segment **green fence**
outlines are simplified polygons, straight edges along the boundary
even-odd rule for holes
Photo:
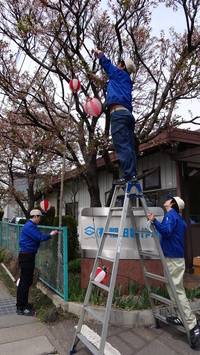
[[[63,227],[61,228],[57,227],[43,226],[38,226],[42,233],[46,234],[55,229],[59,230],[58,231],[58,235],[52,238],[47,241],[41,243],[37,254],[36,255],[36,265],[39,270],[39,279],[63,298],[64,298],[64,301],[68,301],[68,261],[67,238],[67,227]],[[21,230],[24,225],[0,222],[0,246],[12,252],[13,257],[17,257],[19,252],[19,239]]]

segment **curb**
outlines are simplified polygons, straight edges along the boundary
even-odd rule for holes
[[[13,276],[6,266],[5,265],[4,263],[1,263],[1,265],[7,273],[9,277],[10,277],[13,282],[16,282],[15,278]]]
[[[152,310],[140,310],[130,311],[115,309],[111,309],[111,312],[109,324],[113,326],[122,326],[131,328],[155,326],[155,321]],[[74,302],[65,302],[60,296],[56,294],[48,287],[41,282],[38,282],[36,286],[42,292],[49,297],[55,306],[56,308],[61,307],[62,310],[72,313],[78,317],[80,317],[82,309],[82,304]],[[166,317],[169,313],[174,314],[173,307],[158,307],[158,311],[161,315]],[[200,300],[195,300],[197,301],[190,302],[191,308],[194,312],[200,311]],[[105,311],[104,307],[99,306],[97,307],[91,307],[97,313],[102,316],[104,316]],[[85,313],[85,321],[94,321],[94,319],[89,313]]]
[[[111,313],[110,320],[109,324],[115,326],[136,327],[150,326],[155,325],[155,323],[153,315],[152,310],[144,310],[128,311],[116,309],[111,309]],[[78,317],[80,317],[82,309],[82,304],[74,302],[65,302],[60,296],[56,294],[48,287],[41,282],[38,282],[36,286],[43,293],[48,296],[56,307],[61,307],[63,311],[66,311],[72,313]],[[105,311],[104,307],[99,306],[97,307],[90,307],[96,311],[99,315],[104,316]],[[94,321],[94,318],[88,313],[84,316],[85,321]]]

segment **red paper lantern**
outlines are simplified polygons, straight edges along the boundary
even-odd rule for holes
[[[97,117],[101,113],[102,107],[102,105],[100,101],[96,98],[90,99],[92,98],[88,98],[84,106],[84,109],[87,114],[91,116]]]
[[[51,206],[50,207],[50,202],[48,200],[45,200],[41,201],[40,205],[40,209],[42,212],[46,212],[49,211],[49,210]]]
[[[81,86],[80,81],[77,79],[71,79],[69,85],[70,89],[73,93],[77,93],[77,90],[78,92]]]
[[[107,278],[107,274],[106,269],[105,267],[101,268],[102,267],[98,267],[96,273],[94,280],[95,281],[99,283],[104,284]]]

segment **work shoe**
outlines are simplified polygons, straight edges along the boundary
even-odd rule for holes
[[[33,309],[33,304],[31,303],[27,303],[25,307],[26,308],[30,310]]]
[[[19,315],[30,316],[34,316],[35,314],[35,310],[26,308],[22,309],[17,309],[17,314]]]
[[[125,178],[121,177],[123,178],[115,179],[113,182],[113,184],[116,185],[124,185],[128,182],[136,182],[137,180],[137,176],[133,176],[129,181],[125,180]]]
[[[171,315],[171,316],[166,317],[166,321],[171,324],[179,326],[183,326],[183,324],[181,320],[176,316]]]
[[[16,313],[19,315],[23,315],[23,310],[21,309],[17,309]]]
[[[124,179],[126,178],[118,178],[120,179],[115,179],[113,182],[114,185],[124,185],[128,182]]]
[[[191,330],[190,331],[190,340],[191,344],[196,346],[200,345],[200,326],[197,322],[197,325]]]

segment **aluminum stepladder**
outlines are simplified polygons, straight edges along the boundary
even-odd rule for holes
[[[96,257],[87,290],[82,310],[71,350],[70,355],[74,354],[77,343],[81,340],[82,342],[91,352],[93,354],[103,355],[105,346],[108,328],[115,285],[116,280],[121,248],[123,236],[123,232],[127,214],[129,209],[129,198],[130,190],[133,184],[129,184],[128,186],[124,185],[122,189],[126,188],[125,196],[124,200],[123,207],[114,207],[118,196],[118,192],[122,187],[118,185],[115,187],[105,225],[98,251]],[[98,348],[91,343],[81,332],[82,327],[84,318],[86,312],[88,312],[97,320],[102,324],[101,339]],[[96,313],[88,306],[93,286],[96,286],[106,291],[108,295],[104,317],[100,316]],[[112,270],[109,288],[106,285],[95,282],[94,279],[96,274],[97,268],[102,260],[106,262],[107,261],[112,263]],[[115,258],[109,258],[102,255],[105,242],[107,236],[112,236],[117,239],[115,251]],[[118,232],[110,232],[109,229],[110,224],[113,214],[117,211],[121,211],[121,216],[119,224]]]
[[[124,186],[125,190],[123,207],[114,207],[120,190],[122,186],[116,185],[114,191],[101,240],[94,263],[81,313],[72,345],[70,355],[75,354],[76,352],[76,346],[80,340],[94,355],[103,355],[105,347],[114,291],[123,237],[123,232],[127,215],[129,215],[134,231],[136,242],[141,263],[148,292],[151,306],[155,320],[156,325],[159,326],[159,320],[167,323],[166,318],[159,313],[156,308],[155,301],[159,301],[170,306],[178,308],[184,327],[180,326],[175,327],[187,333],[190,342],[190,332],[179,300],[170,275],[160,244],[159,236],[157,234],[153,225],[151,227],[153,236],[158,252],[158,254],[153,255],[151,252],[143,251],[141,245],[139,236],[142,231],[138,229],[134,212],[130,202],[132,198],[139,198],[145,215],[147,216],[148,208],[139,182],[129,182]],[[98,347],[90,342],[81,332],[82,326],[84,322],[84,318],[87,312],[96,320],[102,324],[102,328],[99,345]],[[89,305],[92,289],[95,286],[107,292],[108,295],[104,317],[101,316],[90,307]],[[110,262],[113,264],[109,287],[94,280],[98,266],[101,260]],[[151,291],[150,279],[159,280],[170,284],[175,300],[174,302],[156,294]],[[160,258],[167,277],[160,276],[147,271],[145,263],[146,258],[151,258],[153,257]],[[114,259],[103,256],[103,250],[105,242],[107,236],[112,236],[118,239],[117,240]],[[114,211],[121,211],[121,215],[118,232],[110,232],[109,227]],[[135,191],[131,194],[132,187]]]

